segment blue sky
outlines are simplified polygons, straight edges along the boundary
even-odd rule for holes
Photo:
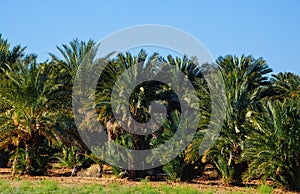
[[[263,0],[242,1],[236,0],[220,1],[222,0],[192,1],[188,0],[182,1],[177,0],[167,1],[160,0],[142,1],[131,0],[125,1],[87,1],[52,0],[46,1],[1,0],[0,7],[0,33],[13,45],[20,44],[27,47],[27,52],[36,53],[41,61],[46,60],[49,52],[58,54],[56,46],[67,43],[74,38],[85,40],[92,39],[98,41],[117,30],[135,25],[148,24],[160,24],[173,26],[189,33],[202,42],[215,58],[221,55],[232,54],[240,55],[245,54],[251,54],[255,57],[263,57],[273,69],[275,73],[282,71],[290,71],[300,75],[300,1],[294,0],[279,1]]]

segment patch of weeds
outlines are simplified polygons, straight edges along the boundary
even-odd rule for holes
[[[261,185],[257,188],[257,189],[259,193],[264,194],[268,194],[272,193],[272,192],[274,189],[268,185],[267,184],[263,184]]]

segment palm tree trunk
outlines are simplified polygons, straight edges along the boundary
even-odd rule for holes
[[[29,145],[26,143],[25,146],[25,163],[26,161],[25,165],[26,164],[25,168],[25,172],[26,174],[30,174],[31,172],[32,163],[32,159],[31,159],[29,151],[30,149]]]
[[[12,168],[11,172],[13,177],[15,176],[17,169],[16,170],[17,166],[17,153],[14,157],[13,163],[12,164]]]

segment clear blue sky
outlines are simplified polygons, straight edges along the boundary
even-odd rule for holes
[[[38,0],[34,1],[14,0],[0,0],[0,33],[13,45],[20,44],[27,47],[27,52],[36,53],[41,61],[46,60],[49,52],[57,54],[56,46],[67,43],[74,38],[85,40],[92,39],[98,41],[113,32],[120,29],[135,25],[146,24],[160,24],[169,25],[183,30],[191,34],[204,44],[215,58],[221,55],[232,54],[251,54],[255,57],[263,57],[273,69],[275,73],[282,71],[289,71],[300,74],[300,1],[296,0],[277,1],[267,0],[254,0],[250,1],[232,0],[225,1],[221,0],[194,1],[186,0],[182,1],[176,0],[169,1],[159,0],[144,1],[128,0],[97,1],[55,0],[44,1]]]

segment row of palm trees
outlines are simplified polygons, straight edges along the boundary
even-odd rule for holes
[[[114,59],[106,59],[106,66],[99,78],[97,86],[95,103],[99,122],[105,126],[104,130],[112,140],[123,146],[134,149],[146,149],[153,148],[172,138],[177,129],[182,112],[176,95],[172,89],[166,85],[154,82],[145,82],[132,92],[130,99],[129,107],[132,117],[142,123],[149,119],[149,103],[154,100],[160,100],[167,109],[167,120],[160,129],[149,135],[140,136],[127,131],[117,123],[112,112],[112,107],[110,102],[112,89],[116,81],[123,72],[131,67],[141,64],[140,68],[144,71],[152,71],[158,76],[165,76],[158,73],[161,64],[167,63],[176,67],[188,77],[196,90],[200,107],[200,114],[196,116],[201,118],[197,131],[191,143],[183,152],[170,162],[161,167],[173,180],[189,180],[201,174],[206,164],[213,164],[219,173],[224,183],[241,183],[256,179],[267,180],[272,179],[275,185],[291,190],[300,191],[300,117],[300,77],[292,73],[281,73],[271,76],[272,70],[262,58],[255,59],[251,56],[244,56],[238,57],[230,55],[216,59],[216,64],[222,75],[225,87],[223,92],[226,97],[226,110],[222,129],[214,145],[200,154],[199,149],[204,137],[211,115],[211,109],[210,90],[204,76],[208,64],[198,65],[196,59],[184,56],[183,58],[169,56],[164,58],[155,53],[150,57],[143,50],[135,56],[129,53],[119,54]],[[49,159],[56,158],[70,167],[76,164],[83,167],[95,162],[103,164],[102,160],[93,155],[82,141],[76,128],[72,106],[72,89],[77,70],[83,60],[100,46],[91,40],[86,42],[75,39],[68,44],[57,48],[61,54],[62,58],[50,54],[50,60],[38,64],[36,55],[25,55],[25,48],[18,46],[11,48],[9,42],[0,36],[0,142],[0,162],[2,166],[11,165],[13,174],[21,171],[28,174],[42,174],[46,172]],[[106,157],[117,157],[121,160],[126,160],[123,155],[108,149]],[[149,172],[137,172],[131,171],[129,175],[135,177],[144,175]],[[125,116],[122,123],[131,127],[131,122]],[[172,153],[166,152],[162,159]]]

